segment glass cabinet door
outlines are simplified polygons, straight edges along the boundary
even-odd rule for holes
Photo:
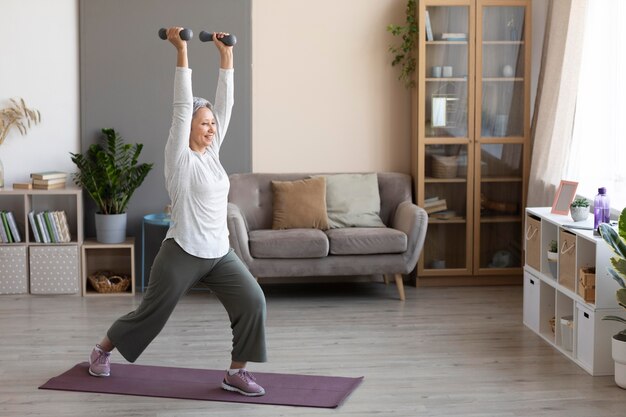
[[[526,41],[526,7],[513,1],[480,1],[477,12],[477,66],[475,168],[474,272],[482,274],[496,274],[518,273],[522,264],[522,215],[525,196],[526,173],[524,168],[529,157],[525,141],[528,136],[527,91],[528,75]]]
[[[419,205],[425,208],[429,215],[429,224],[421,260],[418,265],[420,275],[470,275],[472,270],[472,222],[472,209],[473,149],[470,144],[473,133],[474,47],[472,42],[474,22],[473,6],[468,2],[456,1],[447,7],[440,1],[422,1],[420,13],[423,17],[423,28],[420,32],[420,74],[418,87],[419,95],[419,142],[418,149],[419,159],[417,200]]]

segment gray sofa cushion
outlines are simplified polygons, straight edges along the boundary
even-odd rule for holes
[[[323,231],[316,229],[301,229],[271,230],[263,229],[249,232],[249,243],[251,255],[255,258],[317,258],[326,257],[329,252],[329,244],[328,239]]]
[[[354,255],[377,254],[401,253],[407,251],[407,235],[401,231],[390,228],[360,228],[347,228],[331,229],[326,232],[330,242],[330,253],[333,255]]]

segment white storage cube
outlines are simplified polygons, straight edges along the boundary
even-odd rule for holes
[[[524,281],[523,314],[523,323],[532,330],[537,333],[539,333],[540,319],[539,309],[540,301],[540,280],[536,277],[527,271],[524,271]]]
[[[0,246],[0,294],[21,294],[28,293],[27,253],[27,247],[23,245],[8,245],[4,246]]]
[[[33,294],[73,294],[80,293],[79,278],[79,262],[78,247],[74,245],[66,246],[56,245],[52,246],[34,246],[30,248],[30,292]]]

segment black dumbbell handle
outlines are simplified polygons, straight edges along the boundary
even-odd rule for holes
[[[181,39],[186,41],[190,40],[193,36],[193,31],[190,29],[185,28],[180,31],[179,35]],[[160,38],[164,40],[168,39],[167,38],[167,31],[165,28],[161,28],[158,33]]]
[[[228,46],[234,46],[237,42],[236,36],[232,34],[228,34],[230,35],[226,35],[219,40]],[[199,39],[203,42],[213,41],[213,33],[205,31],[201,31],[199,35]]]

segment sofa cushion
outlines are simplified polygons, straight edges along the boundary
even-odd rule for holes
[[[329,226],[333,228],[350,227],[386,227],[379,216],[381,208],[377,173],[368,174],[335,174],[326,176],[326,202]]]
[[[272,181],[273,199],[273,218],[272,229],[312,228],[325,230],[329,228],[326,207],[326,184],[324,176],[294,181]]]
[[[330,255],[355,255],[378,254],[401,253],[407,251],[407,235],[401,231],[391,228],[341,228],[337,229],[331,229],[326,232],[330,242]]]
[[[328,239],[324,232],[316,229],[304,229],[272,230],[263,229],[249,232],[249,237],[250,253],[253,258],[319,258],[327,256],[329,252],[329,244]]]

